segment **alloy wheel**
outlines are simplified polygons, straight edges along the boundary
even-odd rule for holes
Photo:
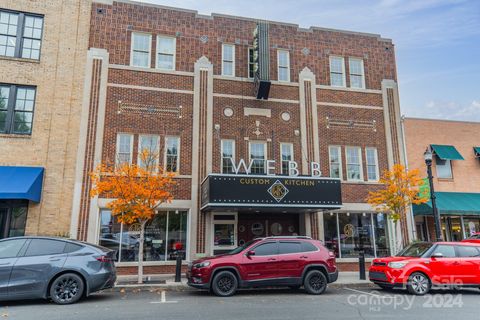
[[[224,292],[222,293],[227,293],[231,291],[234,285],[233,280],[230,276],[224,276],[218,280],[218,284],[217,285],[220,291]]]
[[[64,277],[59,281],[55,283],[54,291],[55,297],[59,300],[63,302],[69,302],[73,300],[75,298],[79,291],[79,285],[78,280],[72,277]]]
[[[315,291],[319,291],[323,288],[325,284],[323,280],[324,279],[319,276],[312,276],[309,281],[310,285]]]
[[[415,274],[411,279],[411,286],[414,292],[418,294],[423,294],[427,292],[428,290],[429,282],[428,280],[424,275],[420,274]]]

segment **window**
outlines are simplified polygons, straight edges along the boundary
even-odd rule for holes
[[[364,64],[362,59],[353,58],[349,58],[349,67],[350,83],[350,87],[355,88],[359,88],[364,89],[365,87],[364,66]]]
[[[4,238],[21,236],[25,236],[25,227],[27,218],[28,208],[28,202],[24,201],[0,201],[0,239]]]
[[[456,255],[454,246],[450,245],[437,245],[437,246],[432,254],[433,255],[439,253],[443,255],[443,257],[448,258],[454,258]]]
[[[443,160],[437,157],[436,158],[436,166],[437,176],[438,178],[451,179],[453,178],[451,163],[451,160]]]
[[[378,157],[376,148],[367,148],[365,149],[366,155],[367,173],[367,177],[368,181],[378,181],[379,179]]]
[[[318,248],[316,246],[309,242],[302,242],[302,252],[311,252],[318,251]]]
[[[253,160],[251,168],[250,173],[255,174],[264,174],[265,172],[266,149],[266,143],[262,142],[250,142],[249,146],[250,150],[249,154],[250,156],[250,160]]]
[[[233,164],[233,162],[235,158],[235,141],[233,140],[221,140],[221,167],[222,173],[230,173],[228,174],[234,173]]]
[[[347,174],[347,181],[359,181],[363,180],[363,174],[361,156],[361,149],[358,147],[346,147],[346,152]]]
[[[157,36],[157,68],[160,69],[171,70],[175,70],[175,65],[176,43],[176,38],[171,37]]]
[[[64,249],[64,253],[71,253],[82,249],[84,246],[72,243],[68,243],[67,241],[65,248]]]
[[[131,39],[131,60],[130,62],[131,66],[148,68],[150,67],[151,51],[151,35],[149,34],[136,33],[134,32]]]
[[[271,242],[267,243],[261,244],[254,248],[255,254],[256,256],[260,256],[277,255],[278,253],[278,246],[276,242]]]
[[[283,50],[277,50],[278,77],[278,81],[290,82],[290,66],[289,55],[289,51]]]
[[[281,173],[285,175],[289,175],[289,161],[293,161],[293,144],[289,143],[282,143],[280,144],[281,154]]]
[[[181,210],[172,210],[168,211],[160,211],[148,222],[145,228],[144,251],[144,261],[162,261],[175,260],[178,254],[186,260],[187,244],[187,230],[188,212]],[[115,216],[112,216],[110,210],[102,209],[100,212],[100,226],[99,245],[117,251],[116,261],[121,262],[138,262],[138,245],[140,233],[136,224],[130,225],[124,225],[119,223]]]
[[[117,141],[116,158],[115,160],[117,165],[123,164],[126,163],[132,163],[133,138],[133,134],[129,134],[119,133],[121,134],[117,134]]]
[[[13,240],[9,240],[1,242],[0,243],[0,259],[8,258],[12,258],[16,257],[26,241],[25,239],[11,239]]]
[[[456,246],[458,257],[479,257],[480,255],[480,251],[478,248],[471,246]]]
[[[329,153],[330,173],[330,177],[333,178],[342,178],[341,151],[341,147],[339,146],[329,146]]]
[[[235,76],[235,46],[230,44],[223,44],[222,47],[222,75],[227,76]]]
[[[166,137],[165,163],[167,172],[178,172],[179,170],[179,158],[180,138],[178,137]]]
[[[298,253],[302,252],[302,246],[300,242],[280,242],[279,245],[279,254],[287,254]]]
[[[140,135],[138,145],[138,160],[137,162],[139,166],[145,169],[150,170],[156,171],[158,167],[159,145],[159,136],[155,135]]]
[[[66,242],[54,240],[44,239],[32,239],[24,256],[34,256],[49,255],[60,254],[64,253]]]
[[[0,55],[5,56],[39,60],[42,35],[43,31],[43,17],[41,16],[9,11],[0,11]]]
[[[252,48],[248,48],[248,77],[253,79],[254,78],[255,68],[254,53],[254,49]]]
[[[0,133],[15,134],[24,134],[29,135],[32,131],[33,117],[35,101],[36,91],[35,87],[20,86],[14,85],[0,84]]]
[[[345,87],[345,72],[344,59],[343,57],[331,56],[330,59],[330,80],[331,86],[334,86]]]
[[[214,248],[213,252],[215,255],[227,252],[237,247],[237,215],[235,214],[217,213],[219,214],[213,214],[213,240]]]

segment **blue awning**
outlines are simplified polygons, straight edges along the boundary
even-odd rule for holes
[[[28,167],[6,166],[0,166],[0,199],[21,199],[30,200],[36,202],[40,202],[42,189],[44,168],[40,167]]]

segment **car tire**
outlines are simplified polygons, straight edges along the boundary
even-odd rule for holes
[[[418,272],[414,272],[409,276],[407,285],[407,289],[411,294],[418,295],[424,295],[428,293],[430,291],[431,287],[431,282],[429,278],[424,273]]]
[[[50,287],[49,294],[51,299],[54,303],[63,305],[75,303],[83,296],[84,292],[85,286],[84,282],[82,278],[76,274],[72,273],[65,273],[55,278]]]
[[[327,279],[323,272],[322,272],[318,270],[312,270],[307,273],[304,279],[304,286],[307,293],[312,294],[318,295],[324,293],[327,287]]]
[[[228,271],[220,271],[215,275],[213,279],[211,288],[214,294],[221,297],[226,297],[234,295],[236,293],[238,286],[238,281],[236,276],[232,272]]]

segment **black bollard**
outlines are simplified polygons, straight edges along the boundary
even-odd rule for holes
[[[359,279],[362,280],[366,280],[365,260],[365,254],[364,250],[360,250],[359,253]]]
[[[176,282],[181,282],[181,272],[182,260],[182,256],[180,252],[178,251],[177,250],[176,263],[175,281]]]

